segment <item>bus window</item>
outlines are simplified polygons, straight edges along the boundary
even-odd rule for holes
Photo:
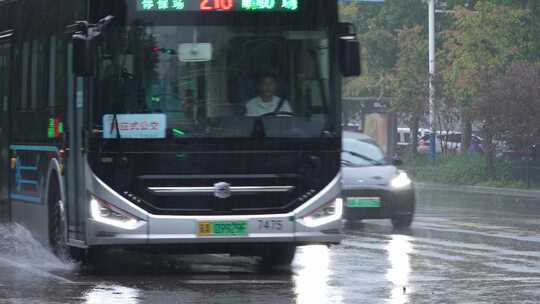
[[[309,126],[301,133],[272,133],[278,137],[318,137],[325,126],[329,112],[329,48],[327,34],[323,29],[310,31],[292,31],[275,26],[262,32],[255,29],[236,26],[208,26],[204,27],[182,26],[130,26],[123,28],[114,28],[107,32],[105,41],[99,48],[99,81],[101,89],[95,94],[99,97],[94,104],[94,124],[97,129],[103,128],[104,116],[115,114],[164,113],[167,117],[168,130],[179,129],[186,136],[201,137],[250,136],[254,120],[247,112],[247,103],[260,97],[260,75],[273,75],[273,104],[269,103],[263,114],[285,110],[292,113],[281,129],[285,132],[293,119],[293,125]],[[182,46],[194,44],[193,37],[210,45],[212,49],[212,60],[197,62],[183,62],[179,53]],[[274,132],[276,120],[267,123]]]

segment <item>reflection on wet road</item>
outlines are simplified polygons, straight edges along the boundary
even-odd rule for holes
[[[421,303],[540,303],[540,222],[537,215],[511,214],[492,214],[471,210],[439,209],[422,207],[413,228],[405,232],[393,232],[390,224],[384,221],[370,221],[347,231],[347,236],[342,245],[334,247],[314,246],[301,248],[291,269],[269,273],[260,270],[255,260],[214,255],[198,257],[137,256],[124,254],[111,258],[109,265],[117,270],[98,275],[82,272],[73,265],[63,265],[33,244],[31,250],[12,240],[0,239],[3,245],[0,249],[0,303],[118,303],[122,304],[147,303],[210,303],[215,304],[238,303],[388,303],[392,304]]]

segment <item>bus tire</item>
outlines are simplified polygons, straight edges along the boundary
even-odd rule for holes
[[[261,256],[262,260],[262,265],[266,268],[281,267],[286,267],[291,265],[294,259],[296,252],[296,246],[292,245],[279,245],[277,246],[269,246]]]
[[[105,251],[104,249],[91,247],[86,250],[85,255],[84,264],[88,266],[99,266],[99,264],[103,262],[103,258],[105,255]]]
[[[97,247],[90,247],[85,250],[84,258],[82,259],[82,263],[81,265],[86,272],[90,274],[100,275],[114,273],[117,269],[115,263],[116,261],[110,259],[109,251],[105,248]]]
[[[52,177],[49,192],[48,200],[49,220],[49,244],[52,251],[61,261],[69,261],[71,257],[69,246],[68,248],[65,232],[67,231],[62,199],[61,198],[60,190],[57,179]]]

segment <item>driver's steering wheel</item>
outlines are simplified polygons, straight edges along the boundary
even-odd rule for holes
[[[297,114],[293,112],[283,111],[278,111],[276,112],[271,112],[261,115],[261,117],[296,117],[297,115]]]

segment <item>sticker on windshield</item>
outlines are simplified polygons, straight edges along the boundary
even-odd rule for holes
[[[103,116],[103,138],[108,139],[126,138],[129,139],[161,139],[166,138],[167,116],[163,114],[107,114]]]

